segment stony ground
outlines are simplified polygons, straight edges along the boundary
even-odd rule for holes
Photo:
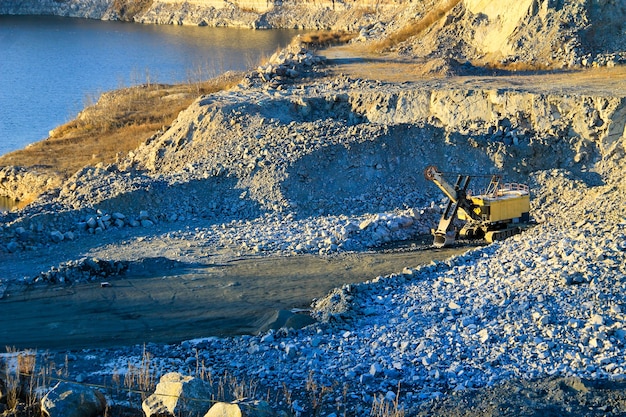
[[[548,56],[556,68],[577,67],[566,71],[515,73],[463,61],[491,45],[471,43],[491,23],[466,1],[422,37],[401,44],[389,55],[357,54],[335,49],[315,54],[296,43],[247,75],[235,89],[200,98],[177,119],[117,164],[85,168],[22,211],[2,215],[0,222],[0,296],[25,285],[69,284],[113,279],[127,269],[157,259],[208,266],[216,255],[222,262],[250,255],[267,257],[312,254],[323,257],[375,249],[428,232],[443,205],[439,191],[422,177],[423,168],[434,163],[447,172],[498,174],[531,185],[533,227],[520,236],[475,249],[447,261],[405,266],[394,273],[340,286],[313,303],[312,314],[318,322],[302,329],[279,329],[236,338],[202,338],[175,343],[68,352],[67,377],[84,382],[113,381],[149,355],[156,374],[172,371],[194,374],[200,370],[254,382],[273,393],[273,405],[296,415],[367,415],[377,399],[392,406],[397,402],[409,415],[626,415],[624,396],[626,325],[626,276],[625,83],[618,9],[603,14],[604,2],[581,14],[582,1],[521,15],[510,54],[531,67]],[[364,26],[356,43],[384,37],[384,23]],[[602,22],[606,30],[581,31],[579,19]],[[593,49],[614,34],[605,52]],[[120,397],[108,392],[110,401],[122,405]],[[57,363],[67,353],[53,352]]]
[[[2,265],[5,287],[20,281],[65,283],[114,278],[126,263],[161,257],[185,263],[210,264],[208,254],[220,254],[222,260],[251,254],[268,256],[312,253],[327,256],[340,252],[369,249],[424,233],[436,221],[440,198],[436,189],[421,178],[422,166],[434,162],[449,169],[479,171],[500,162],[505,173],[528,181],[533,190],[533,217],[539,224],[519,237],[474,250],[446,262],[419,267],[408,265],[397,273],[336,289],[313,306],[319,323],[301,330],[282,330],[231,339],[204,338],[172,345],[151,344],[147,347],[158,375],[170,371],[192,372],[200,362],[213,375],[229,374],[254,381],[270,390],[294,392],[290,402],[279,404],[297,415],[311,415],[310,380],[334,393],[324,398],[325,413],[365,415],[376,398],[398,399],[409,414],[533,415],[547,412],[580,415],[621,415],[625,413],[622,389],[625,335],[623,287],[626,280],[626,222],[623,211],[626,189],[623,177],[623,140],[599,146],[587,142],[583,159],[576,158],[586,140],[562,129],[562,124],[597,117],[608,122],[591,124],[591,130],[602,136],[602,126],[620,123],[610,94],[579,99],[590,105],[582,114],[564,111],[547,127],[568,139],[567,144],[537,136],[538,126],[501,125],[468,125],[463,117],[445,119],[436,106],[430,112],[441,115],[440,122],[396,123],[419,117],[408,108],[401,114],[381,105],[417,89],[409,84],[332,75],[320,60],[299,51],[313,81],[293,83],[253,74],[236,90],[201,99],[169,129],[116,166],[89,168],[79,173],[60,190],[21,212],[4,215]],[[145,350],[135,347],[70,353],[72,374],[81,381],[99,382],[142,360]],[[437,126],[442,120],[475,131],[460,136]],[[526,106],[520,97],[539,97],[533,90],[517,94],[518,106]],[[510,389],[518,393],[502,403],[500,392]],[[525,164],[508,165],[519,153],[526,155]],[[461,92],[455,99],[467,101],[468,92]],[[594,102],[605,104],[594,113]]]

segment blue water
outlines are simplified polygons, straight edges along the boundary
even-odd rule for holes
[[[72,119],[87,104],[95,102],[102,92],[114,89],[147,82],[160,83],[177,83],[205,79],[229,70],[242,70],[256,66],[262,57],[271,55],[278,47],[288,44],[298,32],[286,30],[256,31],[245,29],[158,25],[149,25],[56,17],[0,16],[0,155],[22,148],[31,143],[46,138],[50,130]]]

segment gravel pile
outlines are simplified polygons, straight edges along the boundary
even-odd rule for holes
[[[162,255],[173,261],[186,262],[194,261],[205,262],[209,260],[188,259],[187,250],[169,251],[174,248],[192,248],[204,256],[217,253],[228,253],[236,257],[249,255],[260,256],[294,256],[304,254],[327,256],[341,252],[369,250],[379,248],[385,244],[413,240],[429,233],[430,228],[439,218],[439,207],[420,210],[408,210],[359,216],[323,216],[297,220],[294,215],[268,214],[254,220],[234,220],[224,223],[197,222],[193,229],[179,227],[185,218],[153,223],[145,212],[139,216],[145,220],[121,220],[121,213],[92,216],[85,222],[78,222],[83,231],[95,239],[101,238],[105,235],[113,242],[118,241],[120,235],[128,236],[124,227],[136,228],[139,237],[124,241],[124,250],[120,251],[116,243],[103,248],[93,250],[94,256],[68,261],[23,278],[20,282],[27,284],[50,283],[73,283],[102,280],[125,275],[131,263],[141,269],[142,259]],[[72,232],[53,232],[48,245],[61,244],[65,241],[78,239]],[[22,241],[35,241],[38,237],[19,227],[18,232],[23,234]],[[7,252],[12,253],[18,250],[18,238],[7,245]],[[162,246],[166,253],[154,253],[157,246]],[[43,250],[43,245],[39,242],[40,248],[32,247],[33,251]],[[2,281],[14,281],[6,278]]]
[[[364,415],[376,395],[393,402],[399,385],[401,400],[412,413],[452,391],[491,386],[507,380],[555,376],[622,381],[626,376],[626,291],[626,219],[622,211],[626,187],[623,182],[584,190],[586,197],[573,204],[549,206],[540,214],[560,213],[552,219],[506,241],[470,251],[462,256],[416,269],[407,268],[400,273],[337,289],[313,304],[313,313],[321,322],[300,330],[286,329],[231,339],[210,338],[166,346],[152,345],[147,346],[159,370],[193,373],[199,360],[215,375],[228,373],[244,380],[250,378],[278,391],[285,385],[295,391],[304,390],[311,374],[319,384],[336,387],[337,394],[347,385],[347,398],[330,399],[325,406],[328,413],[338,406],[335,401],[359,415]],[[126,350],[108,351],[105,356],[115,358],[106,367],[120,369],[126,361],[141,361],[141,348],[137,347],[134,356]],[[540,173],[535,180],[559,185],[565,195],[571,182],[561,171]],[[297,415],[303,402],[294,401],[291,406]]]

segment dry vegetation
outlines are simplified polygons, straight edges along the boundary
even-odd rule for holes
[[[342,31],[315,31],[301,36],[298,40],[307,47],[310,48],[324,47],[348,43],[351,40],[356,37],[356,34],[352,32]]]
[[[554,70],[555,69],[553,65],[536,63],[526,62],[487,62],[484,66],[489,69],[495,70],[499,70],[509,72],[534,72]]]
[[[63,381],[88,386],[106,394],[109,399],[103,417],[142,417],[141,403],[155,391],[157,382],[157,370],[151,354],[144,348],[140,365],[135,365],[129,360],[125,374],[121,376],[115,369],[110,379],[98,384],[85,384],[71,381],[68,372],[69,365],[67,355],[63,364],[56,364],[47,355],[31,350],[22,351],[11,347],[6,348],[7,354],[0,358],[0,417],[42,417],[41,402],[48,389],[59,381]],[[254,399],[281,404],[291,409],[295,406],[296,396],[311,417],[321,416],[323,409],[335,408],[337,415],[348,415],[347,398],[348,386],[339,387],[320,384],[313,372],[309,374],[304,389],[294,392],[284,387],[282,391],[260,386],[255,380],[241,380],[227,373],[220,375],[213,375],[205,366],[204,361],[196,360],[196,370],[189,369],[189,374],[211,385],[213,394],[207,399],[194,399],[210,403]],[[405,412],[399,400],[401,390],[399,385],[392,402],[382,396],[374,396],[369,416],[374,417],[405,417]]]
[[[0,362],[0,408],[6,409],[1,415],[5,417],[37,417],[41,416],[39,404],[42,394],[40,389],[49,383],[52,375],[62,376],[66,367],[59,367],[51,361],[40,367],[37,363],[37,352],[32,350],[18,351],[14,348],[7,347],[6,354]]]
[[[73,120],[55,129],[48,139],[30,145],[24,149],[0,156],[0,166],[19,166],[29,168],[37,168],[38,172],[53,176],[68,177],[84,166],[101,163],[113,163],[120,157],[132,150],[164,126],[168,125],[177,117],[178,113],[189,106],[197,96],[231,88],[241,80],[241,73],[229,73],[205,82],[171,86],[156,84],[147,84],[123,89],[103,94],[96,104],[89,106]]]
[[[419,19],[412,19],[404,26],[399,30],[390,34],[389,36],[382,40],[372,44],[372,51],[381,52],[387,51],[410,38],[418,35],[427,29],[443,17],[462,0],[449,0],[448,2],[442,3]]]

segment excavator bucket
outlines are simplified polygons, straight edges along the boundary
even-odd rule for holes
[[[457,214],[459,203],[459,196],[465,197],[470,180],[470,176],[459,175],[453,187],[447,187],[449,199],[440,219],[437,229],[433,233],[434,237],[433,246],[438,248],[451,245],[456,241],[456,232],[451,226]],[[430,176],[434,178],[437,184],[442,184],[440,174],[435,167],[429,167],[430,170],[425,173],[426,178]]]
[[[442,233],[435,233],[434,235],[434,239],[433,246],[437,248],[440,248],[452,245],[455,241],[455,234],[452,230],[452,232]]]

